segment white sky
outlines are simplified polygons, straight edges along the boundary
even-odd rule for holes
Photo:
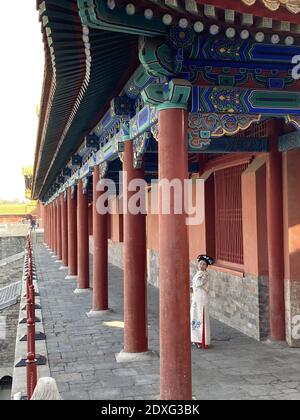
[[[25,200],[25,186],[21,167],[33,164],[38,118],[35,111],[39,105],[43,78],[44,56],[41,29],[38,13],[35,6],[36,0],[14,0],[12,14],[12,1],[1,1],[0,50],[1,54],[0,77],[1,82],[0,97],[0,199],[12,200],[17,198],[21,200]]]

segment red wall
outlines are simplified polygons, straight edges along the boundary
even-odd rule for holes
[[[285,278],[292,281],[295,280],[300,281],[300,189],[300,150],[296,149],[285,153],[283,153],[283,189],[284,211],[284,231],[285,253]]]
[[[252,162],[242,176],[242,205],[243,227],[244,268],[246,273],[258,276],[268,274],[268,260],[267,237],[266,202],[266,169],[264,157],[258,157]]]

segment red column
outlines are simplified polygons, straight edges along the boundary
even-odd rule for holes
[[[58,237],[57,233],[58,217],[57,203],[57,199],[55,199],[54,203],[53,201],[54,207],[54,225],[53,229],[54,239],[54,253],[56,257],[58,254]]]
[[[50,247],[50,243],[51,229],[51,205],[48,204],[47,209],[47,246]]]
[[[45,212],[46,226],[46,238],[45,243],[46,241],[47,246],[49,246],[49,233],[50,217],[50,207],[48,204],[45,208]]]
[[[44,244],[47,244],[48,239],[47,241],[48,225],[48,207],[44,206]]]
[[[146,233],[145,214],[138,214],[134,215],[124,210],[124,304],[124,315],[125,319],[124,330],[124,349],[125,353],[139,353],[148,351],[147,324],[146,303]],[[128,183],[135,178],[139,178],[144,179],[144,169],[133,169],[133,154],[131,141],[126,141],[125,146],[123,166],[123,170],[127,176]],[[127,194],[127,202],[124,203],[125,209],[130,198],[134,193],[125,190],[126,184],[125,182],[123,194],[125,198]]]
[[[161,208],[162,190],[160,186],[159,191],[159,243],[160,265],[160,390],[161,399],[180,400],[192,399],[191,362],[190,323],[189,266],[187,228],[184,214],[174,214],[174,207],[171,201],[171,214],[162,214]],[[180,109],[164,109],[159,112],[159,179],[166,179],[170,181],[174,179],[184,180],[188,178],[187,166],[188,162],[187,147],[187,111]]]
[[[284,292],[284,256],[283,233],[283,203],[282,180],[282,156],[278,149],[278,138],[281,127],[278,121],[274,121],[272,125],[272,130],[270,138],[270,151],[267,157],[266,168],[267,186],[266,184],[267,200],[267,236],[268,254],[269,276],[269,300],[270,322],[270,338],[273,340],[285,340],[285,315]]]
[[[92,311],[104,311],[108,310],[108,254],[107,215],[99,214],[97,210],[97,201],[103,192],[97,191],[97,185],[99,181],[99,166],[94,166],[93,183],[93,298]]]
[[[57,227],[56,225],[57,231],[57,258],[60,262],[62,259],[62,230],[61,225],[62,227],[61,218],[61,212],[60,197],[58,197],[57,200]]]
[[[50,203],[47,207],[47,220],[48,218],[47,227],[47,243],[48,247],[50,247],[51,241],[51,205]]]
[[[77,201],[76,196],[75,187],[72,187],[67,190],[67,207],[68,215],[67,219],[68,225],[68,272],[69,276],[77,276]]]
[[[285,296],[286,318],[286,333],[289,346],[296,347],[300,347],[300,254],[300,210],[299,201],[295,198],[299,196],[300,163],[300,149],[297,148],[283,153],[283,189],[284,211],[284,235],[285,257]]]
[[[64,266],[68,266],[68,239],[67,218],[67,198],[65,193],[64,192],[61,196],[61,211],[62,231],[62,259]]]
[[[54,226],[55,222],[54,217],[54,204],[55,203],[51,202],[51,231],[50,235],[51,235],[50,243],[50,247],[53,252],[54,250]]]
[[[52,203],[50,203],[48,207],[49,207],[49,241],[48,245],[50,249],[52,249],[51,242],[52,244],[52,240],[51,236],[52,232],[51,233],[52,221]]]
[[[81,179],[78,184],[77,205],[77,228],[78,236],[77,241],[78,263],[78,287],[77,291],[89,289],[89,245],[88,222],[88,203],[87,192],[83,190],[83,182]]]

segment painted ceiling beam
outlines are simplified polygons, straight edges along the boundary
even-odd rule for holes
[[[285,116],[288,114],[300,116],[300,92],[287,91],[245,89],[220,87],[193,87],[191,98],[191,112],[210,113],[208,112],[221,113],[242,114],[255,114],[281,116]]]
[[[198,17],[201,17],[202,14],[200,10],[196,1],[194,0],[185,0],[185,8],[189,13]]]
[[[234,24],[235,20],[235,10],[229,9],[225,9],[225,22],[227,23]]]
[[[293,149],[300,148],[300,130],[298,130],[293,132],[283,135],[279,137],[279,151],[281,152],[285,152]]]
[[[261,1],[257,2],[251,6],[247,5],[240,0],[226,0],[226,8],[235,10],[240,13],[249,13],[258,16],[263,17],[267,17],[281,21],[287,21],[298,24],[299,22],[299,15],[291,13],[286,8],[282,7],[275,11],[271,11],[260,2]],[[225,9],[225,4],[224,0],[196,0],[199,5],[205,5],[203,4],[212,5],[216,7],[216,8]]]
[[[194,142],[192,146],[189,142],[189,149],[188,149],[190,153],[213,153],[217,154],[224,153],[246,153],[244,152],[263,153],[268,152],[269,148],[269,144],[268,139],[264,138],[260,138],[236,137],[233,136],[229,137],[223,137],[211,139],[199,139],[198,146]]]

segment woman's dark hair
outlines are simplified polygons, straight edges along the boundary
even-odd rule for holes
[[[215,262],[213,258],[207,255],[199,255],[197,258],[198,262],[203,261],[205,261],[207,265],[211,265]]]

